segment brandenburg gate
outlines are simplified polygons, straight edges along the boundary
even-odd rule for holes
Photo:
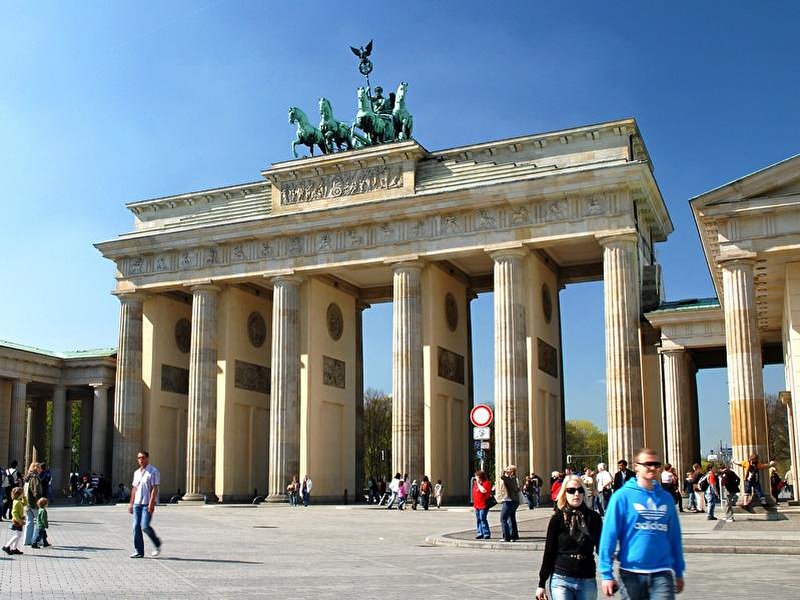
[[[146,448],[161,469],[163,494],[182,492],[187,501],[233,501],[266,489],[270,500],[282,500],[292,475],[311,474],[317,499],[341,500],[345,488],[352,498],[362,486],[363,340],[362,313],[374,303],[393,302],[392,471],[444,480],[451,495],[467,496],[472,371],[470,303],[478,292],[494,291],[494,380],[496,465],[543,473],[562,463],[563,383],[559,290],[572,282],[604,281],[609,459],[629,458],[641,444],[663,447],[659,358],[641,311],[659,306],[662,282],[654,248],[673,228],[635,120],[624,120],[437,151],[408,139],[272,164],[255,182],[130,203],[134,229],[96,247],[117,266],[115,293],[120,300],[120,331],[114,404],[113,481],[128,480],[138,447]]]

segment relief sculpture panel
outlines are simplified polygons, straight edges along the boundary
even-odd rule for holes
[[[161,364],[161,391],[185,395],[188,395],[189,387],[189,370],[184,368],[177,367],[165,364]]]
[[[305,203],[318,200],[363,194],[377,190],[390,189],[402,187],[402,167],[383,165],[358,170],[281,183],[281,205],[291,205]]]
[[[438,346],[438,376],[453,382],[463,385],[465,380],[465,361],[464,356]]]
[[[266,394],[270,394],[270,368],[242,361],[235,360],[235,373],[234,382],[235,388],[245,390]]]
[[[558,378],[558,354],[557,349],[541,339],[537,337],[538,347],[538,369],[555,378]]]
[[[334,358],[323,355],[323,384],[328,386],[345,389],[346,385],[345,369],[346,365],[345,362]]]

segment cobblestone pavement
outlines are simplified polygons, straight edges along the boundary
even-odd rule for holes
[[[164,541],[164,552],[159,558],[128,559],[133,550],[129,532],[131,520],[124,506],[51,507],[49,532],[54,548],[35,550],[25,546],[25,555],[0,558],[0,591],[15,598],[232,598],[253,597],[291,599],[392,598],[533,598],[541,552],[502,552],[474,549],[431,547],[424,543],[425,536],[471,528],[474,516],[467,508],[436,511],[388,511],[382,508],[319,506],[292,508],[285,506],[168,506],[158,508],[152,524]],[[798,597],[799,578],[794,557],[688,554],[687,590],[681,598],[733,598]]]

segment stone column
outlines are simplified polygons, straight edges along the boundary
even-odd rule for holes
[[[270,416],[268,502],[284,502],[286,498],[286,487],[294,474],[303,477],[299,472],[300,418],[300,293],[301,279],[293,276],[281,276],[273,279]]]
[[[136,465],[136,455],[142,443],[143,392],[142,371],[142,338],[143,296],[139,294],[120,294],[119,340],[117,357],[116,386],[114,413],[112,485],[115,490],[119,482],[129,483]],[[85,443],[82,435],[81,445]]]
[[[27,380],[17,380],[12,383],[12,391],[10,421],[9,446],[9,462],[16,459],[20,464],[20,469],[23,470],[27,469],[27,465],[22,465],[25,459],[26,398],[27,396]]]
[[[495,332],[494,349],[495,361],[494,386],[495,418],[495,475],[498,482],[506,465],[515,465],[521,474],[529,469],[529,401],[528,394],[525,307],[525,293],[526,283],[524,278],[523,259],[529,251],[522,249],[515,249],[491,253],[494,264],[494,326]]]
[[[664,460],[675,467],[682,479],[691,466],[692,462],[688,445],[691,434],[689,420],[691,416],[691,403],[688,367],[685,349],[667,349],[660,351],[662,358],[666,431]]]
[[[356,502],[362,501],[362,495],[359,493],[366,480],[366,475],[364,467],[365,444],[364,435],[364,389],[363,366],[363,311],[371,306],[356,298],[355,307],[356,349],[355,394],[355,468],[356,488],[353,493]]]
[[[182,501],[216,501],[215,486],[217,380],[217,300],[220,287],[205,284],[192,287],[193,300],[192,308],[187,431],[186,491]]]
[[[24,457],[25,473],[33,458],[33,435],[34,423],[33,425],[34,415],[33,402],[26,402],[25,411],[25,420],[26,424],[25,431],[25,452]]]
[[[107,450],[106,446],[107,432],[108,408],[108,398],[107,396],[109,385],[101,383],[95,383],[90,385],[94,388],[93,399],[93,410],[91,450],[91,471],[99,473],[106,473],[106,460]]]
[[[62,385],[56,385],[53,390],[52,403],[51,442],[51,471],[52,479],[51,488],[55,493],[67,486],[69,477],[66,475],[65,468],[66,459],[64,451],[65,443],[66,395],[66,388]]]
[[[639,337],[640,295],[637,255],[637,238],[634,233],[598,239],[604,250],[604,292],[605,326],[606,383],[608,426],[608,462],[612,465],[623,458],[633,462],[635,452],[644,444],[640,349]]]
[[[737,462],[748,459],[750,454],[757,453],[762,462],[769,462],[766,414],[763,385],[761,350],[756,311],[754,280],[754,258],[721,261],[723,280],[723,300],[726,336],[727,367],[733,460]],[[762,473],[761,482],[765,497],[772,503],[766,468]]]
[[[421,272],[422,264],[418,262],[404,262],[393,265],[393,295],[392,426],[392,473],[408,474],[411,479],[419,479],[424,473],[424,405],[422,327]]]

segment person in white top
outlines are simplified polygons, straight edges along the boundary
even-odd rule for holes
[[[585,489],[584,502],[589,509],[594,509],[594,472],[588,467],[586,467],[584,473],[580,478]]]
[[[597,473],[595,477],[595,483],[599,500],[599,511],[601,515],[603,515],[611,495],[613,480],[612,476],[607,470],[605,463],[599,463],[597,466]]]
[[[149,453],[145,451],[138,451],[137,460],[140,466],[134,473],[130,496],[129,513],[133,514],[133,539],[135,551],[129,558],[142,558],[144,554],[144,547],[143,532],[149,537],[156,548],[150,554],[155,557],[161,553],[162,543],[150,524],[158,499],[160,480],[160,471],[149,463]]]

